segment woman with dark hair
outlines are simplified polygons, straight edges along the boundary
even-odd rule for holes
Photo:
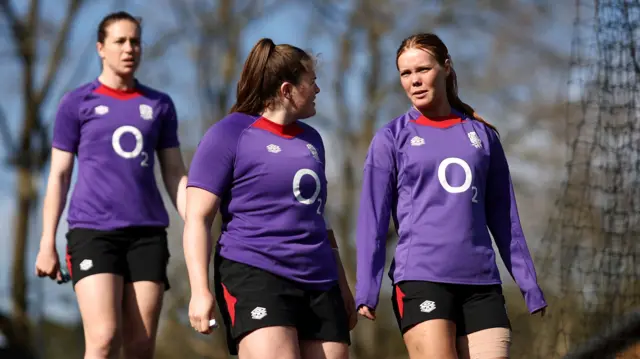
[[[210,229],[216,214],[220,212],[223,224],[215,258],[215,292],[227,331],[229,352],[242,358],[285,359],[308,358],[342,359],[348,357],[349,332],[355,325],[355,308],[342,266],[334,236],[323,216],[327,197],[327,183],[325,175],[325,147],[318,131],[301,121],[315,114],[315,98],[319,90],[316,82],[313,58],[303,50],[287,44],[275,45],[269,38],[256,42],[245,63],[237,87],[237,99],[228,115],[209,129],[200,142],[189,169],[184,249],[191,287],[190,324],[201,333],[210,333],[209,321],[213,318],[214,299],[209,288],[208,265],[211,253]]]
[[[53,134],[51,164],[43,212],[43,231],[36,263],[36,275],[60,280],[62,276],[55,244],[56,230],[66,201],[76,156],[78,163],[78,177],[69,205],[66,261],[73,283],[83,323],[85,342],[85,358],[116,358],[123,343],[127,358],[152,358],[164,292],[169,289],[166,270],[169,258],[166,229],[169,219],[154,176],[155,153],[159,160],[164,183],[174,205],[183,218],[186,195],[186,171],[179,146],[176,113],[172,100],[168,95],[141,84],[134,77],[142,56],[140,21],[124,11],[107,15],[98,26],[97,51],[102,61],[102,72],[97,79],[65,94],[59,105]]]

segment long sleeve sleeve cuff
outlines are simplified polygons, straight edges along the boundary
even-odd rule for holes
[[[538,287],[528,291],[524,295],[525,302],[530,313],[533,313],[545,307],[547,307],[547,303],[544,297],[542,290]]]

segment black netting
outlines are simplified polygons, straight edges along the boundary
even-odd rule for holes
[[[551,298],[550,315],[536,334],[538,358],[558,358],[619,321],[626,314],[640,307],[640,12],[640,0],[576,0],[576,16],[573,35],[569,90],[569,104],[567,108],[567,146],[569,150],[566,175],[554,214],[543,238],[537,258],[541,282]]]

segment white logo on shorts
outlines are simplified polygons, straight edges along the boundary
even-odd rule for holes
[[[425,313],[429,313],[436,309],[436,306],[434,302],[432,301],[427,300],[420,304],[420,311]]]
[[[82,271],[86,271],[92,268],[93,267],[93,263],[92,260],[88,259],[86,259],[82,261],[79,266]]]
[[[266,308],[261,307],[257,307],[251,311],[251,315],[252,319],[259,320],[260,320],[267,316],[267,312]]]

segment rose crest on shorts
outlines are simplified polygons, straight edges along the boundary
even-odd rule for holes
[[[251,311],[251,315],[252,319],[258,320],[262,319],[267,316],[267,312],[266,308],[261,307],[257,307]]]
[[[429,300],[426,300],[420,304],[420,311],[425,313],[429,313],[436,309],[436,306],[434,302]]]
[[[93,266],[93,264],[92,260],[88,259],[84,259],[79,265],[79,266],[82,271],[86,271],[92,268]]]

